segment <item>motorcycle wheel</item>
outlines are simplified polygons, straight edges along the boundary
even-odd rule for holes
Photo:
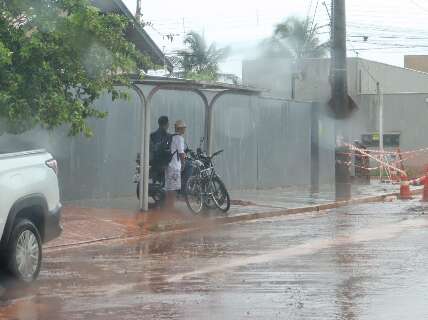
[[[150,195],[154,202],[154,206],[153,207],[157,208],[161,208],[163,207],[165,203],[166,195],[165,191],[161,189],[154,191],[153,194]],[[137,198],[140,199],[140,185],[138,182],[136,189]]]
[[[219,177],[214,177],[211,183],[210,189],[211,188],[213,202],[214,202],[218,209],[224,213],[228,212],[230,208],[230,197],[228,192],[224,184]]]
[[[166,197],[166,193],[162,190],[158,190],[152,195],[152,199],[154,200],[156,207],[162,208],[163,207],[164,207]]]

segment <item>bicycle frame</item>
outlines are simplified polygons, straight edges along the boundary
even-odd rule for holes
[[[216,190],[212,190],[210,187],[214,178],[217,176],[214,166],[210,158],[199,155],[198,158],[203,159],[201,160],[197,159],[193,159],[193,165],[195,169],[193,175],[197,177],[198,183],[201,187],[201,194],[205,205],[213,195]]]
[[[210,156],[206,155],[199,147],[196,153],[188,148],[187,152],[193,168],[192,180],[191,184],[186,185],[186,193],[185,195],[187,204],[190,210],[196,213],[200,212],[201,208],[205,207],[207,209],[218,209],[223,212],[227,212],[230,207],[230,197],[223,183],[217,174],[214,166],[213,159],[215,157],[223,152],[223,149]],[[190,203],[192,198],[196,199],[198,207],[194,210],[193,206]],[[226,207],[222,206],[226,203]]]

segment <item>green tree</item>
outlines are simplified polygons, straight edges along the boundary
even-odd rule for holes
[[[126,94],[116,86],[126,87],[130,85],[130,80],[127,74],[134,73],[144,65],[148,66],[149,60],[138,52],[134,45],[125,39],[125,32],[131,22],[124,17],[117,14],[103,14],[86,0],[0,0],[0,134],[7,132],[16,134],[30,129],[38,125],[50,129],[66,124],[70,126],[70,135],[82,133],[89,136],[93,133],[86,123],[90,117],[102,118],[107,115],[94,108],[92,103],[104,91],[112,94],[113,99],[126,98]]]
[[[209,80],[213,81],[217,80],[219,68],[218,63],[227,57],[229,50],[228,48],[217,48],[215,43],[208,45],[202,35],[192,31],[193,32],[188,33],[184,41],[187,48],[185,50],[181,50],[177,53],[178,57],[178,65],[183,72],[185,77],[188,79],[199,80]]]
[[[308,19],[300,19],[296,17],[290,17],[276,26],[272,37],[266,40],[261,43],[262,53],[263,56],[278,58],[284,57],[297,59],[308,58],[318,58],[326,56],[327,53],[328,43],[320,43],[319,34],[319,27],[315,24],[311,23]]]

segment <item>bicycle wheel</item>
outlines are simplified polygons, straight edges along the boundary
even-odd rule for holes
[[[195,214],[199,214],[202,212],[203,208],[203,196],[201,187],[199,179],[195,176],[191,177],[190,177],[186,184],[185,191],[185,199],[187,206],[191,212]]]
[[[211,184],[212,199],[219,210],[225,213],[229,211],[230,207],[230,197],[228,192],[224,184],[219,177],[214,177]]]

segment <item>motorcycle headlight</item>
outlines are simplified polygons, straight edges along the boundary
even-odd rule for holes
[[[202,161],[198,160],[195,161],[196,166],[201,167],[205,166],[204,165]]]

